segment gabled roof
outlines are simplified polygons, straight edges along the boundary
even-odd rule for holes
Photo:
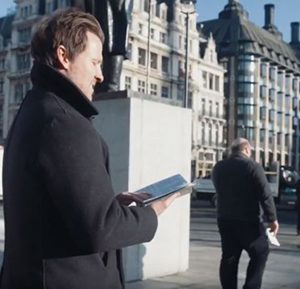
[[[218,46],[218,51],[221,57],[224,56],[233,54],[240,50],[243,43],[243,53],[249,53],[259,55],[268,59],[271,61],[288,68],[299,72],[300,68],[300,59],[298,58],[294,49],[280,38],[278,33],[271,33],[249,21],[245,14],[241,14],[237,13],[223,18],[221,12],[219,18],[209,21],[198,23],[198,30],[200,26],[203,33],[208,36],[211,32]]]

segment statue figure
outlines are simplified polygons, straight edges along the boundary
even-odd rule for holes
[[[103,68],[104,82],[97,87],[96,88],[96,92],[117,91],[119,90],[120,79],[123,61],[126,56],[127,38],[127,30],[128,26],[126,6],[125,5],[126,0],[71,0],[71,6],[79,8],[94,15],[96,17],[100,24],[105,36],[105,41],[103,49]]]

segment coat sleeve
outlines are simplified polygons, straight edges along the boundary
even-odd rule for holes
[[[64,115],[56,117],[44,130],[39,156],[42,177],[48,194],[52,202],[60,214],[62,220],[73,239],[82,247],[97,251],[106,251],[112,249],[116,249],[135,244],[150,241],[154,236],[157,226],[157,216],[151,207],[142,208],[121,206],[115,198],[110,178],[107,169],[102,143],[97,133],[88,120]]]
[[[271,189],[266,177],[263,169],[261,165],[254,163],[253,171],[254,177],[254,181],[259,200],[262,207],[265,215],[268,221],[271,222],[275,221],[277,218],[276,214],[276,210],[272,193]]]

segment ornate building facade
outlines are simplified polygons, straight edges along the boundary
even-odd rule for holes
[[[128,60],[124,61],[121,79],[121,88],[138,92],[142,95],[164,102],[175,105],[183,106],[185,95],[185,70],[186,52],[188,56],[188,82],[189,86],[187,106],[193,111],[192,174],[195,177],[209,173],[214,163],[220,159],[225,149],[225,144],[223,139],[225,122],[224,115],[224,93],[223,86],[224,68],[218,63],[215,42],[211,35],[207,37],[197,31],[196,20],[197,14],[192,10],[189,16],[189,28],[187,37],[184,7],[180,0],[168,1],[158,1],[139,0],[130,2],[129,32],[128,43]],[[10,17],[10,27],[6,32],[8,45],[0,48],[0,101],[1,99],[1,79],[3,79],[2,97],[3,101],[3,122],[1,126],[4,140],[18,108],[27,90],[31,88],[30,75],[30,69],[32,65],[32,60],[30,56],[30,41],[36,25],[43,16],[40,11],[44,10],[48,15],[58,8],[69,7],[69,0],[47,0],[42,10],[40,6],[43,1],[35,0],[16,0],[16,13]],[[7,63],[6,69],[1,70],[1,58]],[[188,38],[188,52],[186,48],[186,38]],[[8,21],[6,16],[0,21]],[[5,31],[0,28],[0,35]],[[1,71],[6,74],[3,77]]]

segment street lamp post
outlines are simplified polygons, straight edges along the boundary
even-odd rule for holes
[[[148,26],[147,43],[147,54],[146,59],[147,59],[146,81],[146,94],[149,94],[149,86],[150,68],[151,54],[150,50],[151,26],[151,12],[152,0],[148,0]]]
[[[189,87],[189,31],[190,15],[195,13],[194,6],[196,2],[196,0],[181,0],[182,5],[182,9],[181,11],[185,16],[185,26],[186,30],[185,32],[186,36],[185,55],[185,81],[184,85],[185,89],[183,105],[186,109],[188,107]]]

